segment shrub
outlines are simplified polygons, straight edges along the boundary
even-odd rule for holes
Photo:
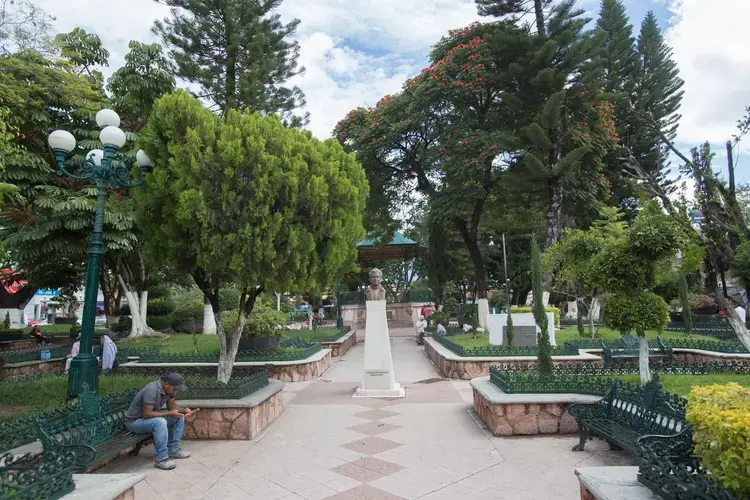
[[[431,314],[429,318],[430,325],[433,327],[437,327],[438,324],[443,324],[443,326],[447,328],[450,320],[450,313],[446,311],[436,311]]]
[[[219,306],[222,311],[236,310],[239,304],[240,294],[241,296],[240,290],[234,287],[227,287],[229,288],[224,288],[219,291]]]
[[[750,474],[747,467],[750,462],[750,387],[743,387],[736,383],[730,383],[725,385],[694,386],[688,399],[687,412],[687,419],[693,427],[693,440],[696,452],[701,458],[702,464],[723,485],[737,494],[738,498],[745,498],[750,492]]]
[[[269,335],[273,335],[275,330],[282,326],[286,325],[286,314],[280,311],[259,304],[255,306],[250,317],[244,326],[243,333],[243,337],[251,337]]]
[[[545,308],[545,312],[552,312],[554,317],[555,326],[559,327],[560,323],[561,313],[559,308],[550,306]],[[533,307],[527,307],[511,306],[511,314],[520,313],[533,313]]]
[[[5,336],[13,336],[24,335],[24,329],[22,328],[6,328],[8,329],[2,328],[4,329],[0,329],[0,337]]]
[[[203,318],[204,308],[203,300],[195,299],[191,299],[189,300],[184,300],[179,303],[175,309],[172,315],[176,321],[199,320]]]
[[[464,304],[460,307],[458,315],[461,317],[467,317],[476,318],[477,314],[477,304]]]
[[[662,297],[653,293],[642,292],[633,295],[619,294],[608,295],[605,304],[603,322],[606,326],[623,332],[634,331],[639,334],[649,330],[663,331],[669,322],[669,311],[668,306]]]
[[[118,334],[128,332],[132,329],[132,319],[128,316],[119,316],[117,321],[111,325],[111,329],[113,333],[117,333]]]
[[[698,311],[703,313],[710,312],[714,313],[718,312],[718,307],[715,300],[712,296],[706,295],[699,295],[692,301],[692,306],[693,310]]]
[[[148,313],[149,317],[153,315],[154,316],[168,316],[173,312],[175,308],[175,304],[172,298],[168,297],[158,297],[153,299],[149,298],[148,303]]]
[[[171,315],[155,316],[148,315],[147,320],[147,324],[156,331],[163,332],[171,330],[172,328],[173,319]]]
[[[7,310],[6,313],[3,323],[4,329],[10,329],[11,322],[10,318],[9,313]]]

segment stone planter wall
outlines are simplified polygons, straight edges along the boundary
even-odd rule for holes
[[[704,351],[699,353],[697,352],[674,351],[673,357],[674,361],[692,363],[717,363],[721,364],[742,361],[750,361],[750,354],[741,355],[739,354],[724,354],[719,356],[720,353],[713,354]]]
[[[304,362],[267,363],[270,378],[274,378],[286,382],[293,382],[314,380],[321,377],[332,365],[332,358],[331,351],[327,349],[322,349],[323,356],[314,355],[312,360],[303,360]]]
[[[37,347],[37,341],[32,339],[27,340],[3,341],[0,341],[0,351],[6,350],[10,350],[31,349]]]
[[[194,418],[186,420],[184,438],[192,439],[250,440],[258,435],[279,416],[283,413],[284,407],[282,393],[283,383],[273,379],[268,386],[240,400],[196,400],[179,402],[182,407],[201,408]]]
[[[325,349],[331,349],[331,357],[341,357],[352,347],[357,344],[356,330],[353,330],[336,342],[327,342],[321,343],[321,347]]]
[[[474,389],[474,410],[495,436],[551,434],[570,434],[578,432],[578,427],[574,417],[567,412],[568,403],[531,404],[492,404]]]
[[[425,338],[424,347],[425,352],[435,365],[442,376],[446,378],[468,380],[489,375],[489,366],[509,366],[536,365],[536,357],[484,357],[480,358],[460,357],[430,338]],[[558,366],[584,365],[589,366],[604,366],[601,357],[591,354],[582,354],[578,356],[553,356],[553,365]]]
[[[573,394],[505,394],[486,377],[472,380],[474,410],[495,436],[551,434],[572,434],[578,432],[578,427],[574,417],[568,413],[568,407],[574,403],[592,403],[602,398],[593,396]]]
[[[269,371],[269,377],[287,382],[307,381],[317,379],[331,367],[331,349],[323,349],[304,360],[292,361],[260,362],[234,362],[233,373],[239,375],[255,368],[265,366]],[[141,363],[134,360],[119,366],[118,370],[124,372],[137,373],[146,371],[151,373],[156,370],[166,373],[173,371],[179,371],[188,367],[193,372],[214,377],[219,363]]]
[[[0,380],[14,380],[22,378],[31,374],[46,373],[63,373],[65,368],[65,358],[59,358],[43,361],[34,361],[11,364],[0,364]]]

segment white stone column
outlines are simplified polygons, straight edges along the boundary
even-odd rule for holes
[[[364,380],[357,389],[353,397],[397,398],[405,397],[405,391],[395,380],[386,313],[386,300],[366,301],[365,353],[364,358]]]

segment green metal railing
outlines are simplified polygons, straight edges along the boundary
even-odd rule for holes
[[[320,343],[301,341],[284,341],[279,344],[280,348],[264,350],[246,351],[239,351],[234,362],[258,362],[293,361],[306,359],[321,350]],[[219,352],[203,353],[163,353],[157,348],[144,349],[139,352],[139,364],[158,363],[219,363]]]
[[[6,364],[11,364],[35,361],[41,361],[41,351],[46,350],[50,351],[50,359],[63,358],[70,354],[71,350],[71,346],[59,346],[57,347],[51,347],[47,348],[43,347],[38,347],[30,349],[23,349],[0,351],[0,359],[3,359]]]
[[[44,453],[38,457],[30,454],[14,457],[10,453],[0,458],[0,498],[16,500],[56,500],[71,492],[76,488],[72,476],[73,455],[69,453],[64,454]]]
[[[223,384],[214,379],[198,378],[186,378],[187,390],[179,394],[180,399],[241,399],[268,385],[269,384],[268,371],[265,367],[259,369],[254,373],[244,375],[236,378],[232,378],[227,384]]]
[[[637,362],[613,367],[602,367],[589,365],[569,366],[555,366],[552,378],[539,375],[536,366],[526,365],[491,366],[489,369],[490,381],[506,393],[574,393],[604,396],[614,380],[618,376],[639,374]],[[741,374],[750,374],[750,362],[739,361],[725,364],[717,363],[691,363],[673,362],[660,364],[651,362],[651,371],[656,374],[691,375],[707,375],[724,373]]]
[[[484,346],[468,348],[450,340],[450,336],[446,336],[434,334],[432,338],[455,354],[464,357],[502,357],[515,356],[534,357],[538,354],[536,346],[528,347],[490,346]],[[578,355],[578,350],[575,346],[565,343],[562,347],[558,346],[553,348],[552,356],[571,355]]]
[[[349,333],[351,330],[351,326],[347,326],[341,329],[331,328],[320,328],[310,331],[312,335],[298,336],[295,340],[311,343],[329,343],[337,341]],[[287,330],[283,333],[288,333],[291,331]]]

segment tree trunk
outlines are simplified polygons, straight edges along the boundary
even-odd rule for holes
[[[750,333],[747,328],[746,325],[739,316],[735,309],[729,303],[724,296],[716,293],[716,298],[717,304],[721,310],[725,312],[728,321],[734,330],[742,344],[743,344],[748,351],[750,351]]]
[[[464,220],[455,220],[455,226],[461,235],[470,256],[474,269],[475,285],[476,289],[475,300],[478,304],[483,304],[488,308],[485,315],[480,310],[478,326],[486,330],[488,326],[487,322],[489,309],[487,303],[487,295],[488,284],[484,262],[478,242],[476,231],[470,231]]]
[[[649,344],[644,332],[638,332],[639,348],[639,371],[641,384],[644,385],[650,381],[651,377],[649,363]]]
[[[203,324],[203,334],[217,334],[217,324],[214,317],[214,313],[213,308],[209,299],[204,295],[204,301]]]
[[[140,299],[139,297],[140,305],[140,316],[143,323],[147,324],[148,297],[148,290],[144,290],[140,292]]]
[[[561,182],[555,178],[548,181],[548,192],[549,198],[547,210],[547,224],[545,237],[541,250],[543,253],[560,240],[562,234],[563,224],[562,216],[563,198],[563,190]]]
[[[142,312],[146,312],[146,307],[141,306],[138,292],[134,290],[130,290],[122,276],[118,274],[118,280],[128,302],[128,306],[131,314],[132,322],[130,338],[134,338],[144,336],[156,334],[156,332],[148,326],[145,319],[142,315]],[[147,292],[141,292],[141,296],[147,298]]]
[[[736,193],[735,178],[735,172],[733,154],[733,149],[731,141],[727,141],[726,146],[727,160],[728,164],[729,194],[734,197]]]
[[[540,37],[546,38],[546,29],[544,21],[544,12],[542,6],[542,0],[534,0],[534,5],[535,15],[537,27],[537,32]]]
[[[232,331],[227,334],[223,327],[220,314],[214,314],[217,328],[217,332],[220,338],[220,353],[219,364],[217,374],[217,380],[222,383],[228,383],[231,378],[234,363],[238,349],[240,339],[248,317],[250,316],[256,300],[262,291],[262,287],[256,287],[249,295],[245,289],[242,294],[240,300],[237,325]],[[209,298],[212,306],[215,310],[219,308],[218,303],[218,288]]]

